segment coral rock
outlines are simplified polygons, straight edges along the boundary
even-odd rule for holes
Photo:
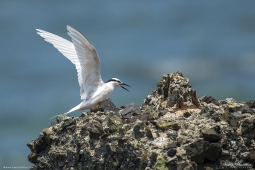
[[[194,89],[192,89],[188,78],[185,78],[181,72],[175,72],[171,74],[165,74],[157,84],[157,88],[150,93],[143,102],[142,106],[137,106],[133,103],[129,104],[124,107],[118,108],[109,100],[100,103],[91,108],[91,112],[83,112],[80,117],[70,117],[64,114],[57,117],[57,122],[51,124],[50,127],[43,129],[38,138],[27,143],[31,152],[28,156],[28,161],[34,164],[31,170],[50,169],[75,169],[96,170],[100,169],[109,170],[144,170],[189,169],[241,169],[255,169],[255,153],[254,149],[255,145],[255,116],[254,114],[255,104],[254,100],[245,103],[236,101],[231,98],[219,101],[208,95],[199,99]]]

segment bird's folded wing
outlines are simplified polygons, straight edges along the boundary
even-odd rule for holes
[[[74,64],[77,70],[78,76],[78,80],[80,87],[80,91],[81,99],[84,100],[88,99],[97,89],[103,82],[101,78],[100,67],[100,60],[95,49],[89,42],[80,32],[69,26],[67,26],[69,36],[72,38],[72,42],[65,39],[54,34],[41,30],[37,29],[39,35],[43,37],[45,41],[49,42],[63,54],[67,58]]]

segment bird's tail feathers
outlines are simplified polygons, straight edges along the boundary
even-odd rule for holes
[[[70,112],[68,112],[54,116],[49,119],[50,120],[59,116],[63,115],[64,117],[64,115],[67,116],[68,116],[68,113]]]
[[[61,115],[65,116],[64,115],[68,116],[68,114],[75,111],[80,110],[80,105],[83,103],[80,103],[80,104],[68,111],[68,112],[54,116],[53,117],[48,120],[50,120],[59,116]]]

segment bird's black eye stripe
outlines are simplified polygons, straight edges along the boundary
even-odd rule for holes
[[[111,79],[106,82],[106,83],[112,81],[114,81],[120,83],[122,82],[119,80],[113,79]]]
[[[111,78],[110,80],[106,81],[108,82],[113,81]]]

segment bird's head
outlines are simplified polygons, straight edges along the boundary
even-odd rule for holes
[[[130,91],[123,86],[126,86],[131,87],[131,86],[124,83],[120,80],[116,78],[111,78],[111,79],[106,82],[107,83],[111,83],[116,89],[116,87],[120,87],[128,91]]]

